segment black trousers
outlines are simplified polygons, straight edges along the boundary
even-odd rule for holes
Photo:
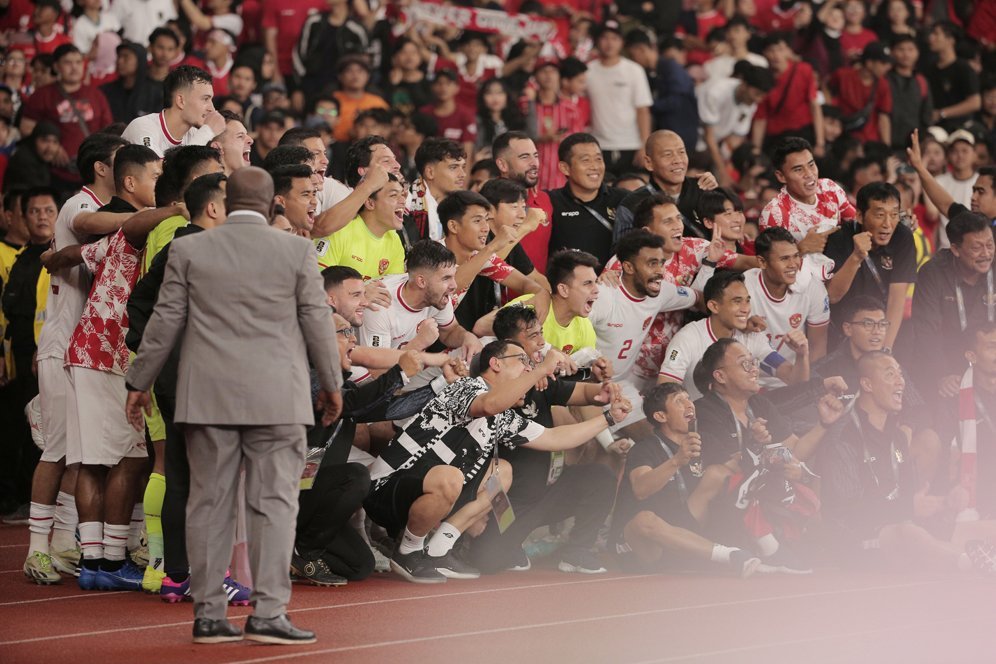
[[[164,543],[165,571],[172,580],[185,579],[189,573],[189,566],[186,549],[186,508],[190,487],[190,473],[185,440],[182,430],[174,424],[175,408],[175,395],[156,391],[157,403],[164,422],[166,435],[164,458],[164,468],[166,479],[166,486],[161,517]]]
[[[322,558],[332,572],[351,581],[361,580],[372,574],[374,567],[373,554],[361,537],[349,524],[350,517],[360,508],[370,489],[371,481],[367,467],[357,463],[346,463],[320,467],[312,489],[300,492],[295,547],[298,553],[307,559]]]
[[[42,453],[32,440],[28,422],[24,411],[25,407],[38,393],[38,381],[32,370],[33,353],[13,353],[16,377],[0,392],[0,466],[0,507],[12,509],[29,502],[34,469]]]
[[[501,572],[511,562],[521,558],[521,545],[534,529],[547,525],[552,525],[572,516],[576,519],[571,534],[570,546],[588,549],[594,545],[599,531],[611,511],[616,488],[616,479],[608,467],[598,464],[566,466],[557,482],[539,494],[532,492],[529,501],[516,496],[514,482],[509,498],[516,519],[504,534],[500,534],[495,518],[490,518],[484,533],[470,544],[470,556],[473,565],[485,573]]]

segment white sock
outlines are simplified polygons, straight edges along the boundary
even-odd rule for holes
[[[76,533],[78,522],[78,516],[74,496],[60,490],[57,499],[55,508],[51,550],[59,552],[77,548]]]
[[[52,529],[55,510],[55,505],[46,505],[31,501],[29,511],[29,528],[30,536],[29,555],[35,552],[49,554],[49,535]]]
[[[405,555],[422,550],[425,542],[425,536],[415,536],[406,528],[403,533],[401,542],[399,546],[399,553]]]
[[[129,525],[110,524],[105,522],[103,525],[103,558],[109,561],[121,561],[125,559],[126,547],[128,541]]]
[[[141,547],[141,539],[144,522],[144,502],[139,502],[134,505],[130,523],[127,530],[127,535],[126,544],[128,550],[134,550]]]
[[[451,550],[462,533],[455,527],[446,521],[442,522],[428,542],[428,555],[434,557],[439,557],[444,555]]]
[[[84,559],[100,559],[104,557],[103,542],[103,524],[100,522],[81,522],[79,525],[82,555]]]
[[[972,571],[974,567],[970,558],[967,553],[960,553],[958,559],[957,565],[959,570],[963,572],[967,572]]]
[[[772,533],[770,533],[757,539],[757,543],[762,557],[769,557],[775,553],[776,553],[779,547],[779,543]]]
[[[711,554],[711,562],[728,564],[730,561],[730,557],[731,553],[737,550],[737,548],[729,547],[718,544],[714,544]]]

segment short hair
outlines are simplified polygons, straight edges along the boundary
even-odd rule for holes
[[[654,211],[657,207],[665,205],[677,205],[674,199],[669,195],[662,193],[655,193],[650,196],[645,198],[638,203],[633,212],[633,228],[647,228],[653,220],[654,215]]]
[[[239,122],[245,124],[245,118],[236,113],[231,111],[223,108],[218,110],[219,114],[225,119],[226,123],[231,122]]]
[[[527,133],[523,131],[508,131],[495,137],[492,143],[492,156],[496,158],[509,148],[510,144],[513,140],[532,140],[532,137]]]
[[[306,164],[312,159],[312,155],[310,151],[301,145],[279,145],[269,152],[263,162],[263,169],[271,172],[280,167],[285,166]]]
[[[573,148],[578,145],[587,144],[594,144],[600,148],[599,141],[591,134],[582,132],[578,132],[569,135],[562,140],[558,148],[558,157],[559,161],[569,163]]]
[[[94,133],[87,137],[80,145],[76,162],[81,177],[84,184],[93,184],[96,178],[95,167],[96,162],[109,163],[117,149],[131,144],[127,141],[117,136],[101,133]]]
[[[159,157],[151,148],[138,144],[132,144],[121,147],[116,153],[114,163],[114,177],[115,187],[120,190],[123,185],[124,178],[133,175],[140,170],[145,168],[147,164],[159,161]]]
[[[512,338],[520,331],[539,321],[536,309],[528,302],[524,303],[513,303],[498,310],[493,321],[492,329],[497,338],[507,340]]]
[[[951,218],[945,230],[951,245],[960,245],[967,234],[975,233],[990,229],[992,224],[988,219],[980,214],[969,212],[963,212]]]
[[[323,284],[325,290],[327,291],[340,285],[346,281],[353,279],[362,280],[362,275],[352,267],[339,265],[333,265],[322,270]]]
[[[17,209],[21,209],[19,203],[23,194],[24,189],[14,189],[3,195],[3,210],[6,212],[13,212]]]
[[[519,182],[505,178],[501,178],[496,176],[496,178],[488,181],[483,184],[479,192],[490,204],[496,208],[500,203],[513,204],[527,199],[527,192],[525,187]]]
[[[667,382],[659,384],[653,387],[643,395],[643,412],[648,421],[655,423],[653,417],[654,413],[665,411],[667,401],[672,395],[682,393],[687,393],[687,389],[680,383]]]
[[[891,353],[881,350],[872,350],[864,353],[857,359],[857,368],[859,378],[864,378],[871,377],[874,366],[884,358],[892,358]]]
[[[731,337],[724,337],[711,344],[705,351],[701,360],[693,372],[693,381],[697,389],[704,394],[708,393],[712,388],[713,374],[722,363],[730,346],[739,342]]]
[[[718,270],[706,283],[703,290],[703,297],[705,302],[714,301],[720,301],[723,297],[726,290],[731,284],[737,282],[743,284],[745,280],[743,273],[730,270]]]
[[[407,271],[411,273],[417,270],[424,269],[434,270],[445,267],[456,265],[456,257],[446,246],[433,240],[425,239],[415,243],[410,250],[406,258]]]
[[[977,177],[986,177],[990,178],[990,188],[996,189],[996,166],[984,166],[977,169]]]
[[[54,63],[58,63],[64,56],[75,53],[82,55],[82,54],[78,47],[71,43],[62,44],[55,49],[52,54]]]
[[[392,111],[384,108],[371,108],[360,111],[354,118],[354,125],[362,121],[368,119],[373,120],[376,124],[389,125],[393,124],[393,116]]]
[[[940,29],[947,37],[957,41],[962,37],[962,30],[953,22],[949,20],[942,20],[934,23],[931,29],[931,31]]]
[[[571,249],[565,249],[556,252],[549,259],[546,274],[550,284],[555,292],[558,285],[567,282],[573,278],[575,267],[589,267],[597,271],[600,265],[599,260],[593,255],[583,251]]]
[[[774,243],[779,242],[791,243],[794,247],[797,243],[793,235],[785,228],[778,226],[766,228],[766,229],[760,232],[755,241],[755,254],[768,259]]]
[[[616,246],[615,251],[617,259],[621,262],[632,261],[639,253],[643,248],[663,249],[665,244],[664,239],[651,233],[645,229],[635,229],[623,235],[619,240]]]
[[[496,339],[485,346],[482,350],[479,357],[479,372],[482,373],[490,368],[490,360],[502,357],[506,352],[510,345],[518,345],[510,341],[503,339]]]
[[[303,146],[305,140],[316,138],[321,139],[321,134],[318,130],[305,127],[295,127],[285,131],[278,143],[278,146]]]
[[[175,33],[170,29],[166,27],[157,27],[149,34],[149,45],[151,46],[160,37],[166,37],[172,40],[178,48],[180,44],[179,39]]]
[[[185,189],[191,174],[196,167],[204,162],[213,161],[221,165],[221,153],[219,149],[206,146],[199,146],[191,145],[172,148],[166,151],[163,163],[163,172],[156,184],[155,192],[157,205],[165,206],[180,199]]]
[[[455,191],[446,196],[446,198],[439,203],[437,208],[439,220],[448,235],[448,223],[451,220],[461,221],[469,208],[475,206],[481,207],[486,211],[491,208],[490,202],[480,194],[472,191]]]
[[[195,219],[203,214],[208,204],[219,198],[223,198],[226,194],[221,184],[228,179],[223,173],[213,173],[200,176],[192,181],[184,193],[183,200],[191,219]]]
[[[730,197],[729,193],[720,188],[702,192],[699,198],[698,205],[696,211],[700,219],[714,219],[716,216],[725,212],[725,203],[729,201],[734,204],[735,209],[736,205]]]
[[[851,322],[857,313],[864,311],[886,311],[885,305],[881,300],[869,295],[856,295],[856,296],[844,299],[841,303],[841,308],[844,314],[842,322]]]
[[[415,111],[409,117],[409,121],[414,131],[423,136],[428,137],[435,135],[438,131],[438,123],[435,117],[429,114]]]
[[[869,210],[871,201],[882,202],[893,200],[901,204],[901,198],[899,192],[894,185],[887,182],[872,182],[865,185],[857,192],[856,199],[856,207],[859,212],[863,214]]]
[[[307,179],[310,181],[312,174],[312,169],[304,164],[279,166],[270,172],[274,183],[274,195],[286,195],[292,188],[294,179]]]
[[[566,80],[574,78],[588,71],[587,65],[580,59],[570,56],[563,59],[560,64],[559,69],[560,75],[562,80]]]
[[[905,33],[901,33],[893,36],[890,46],[891,50],[902,44],[907,42],[911,43],[919,49],[919,47],[916,38],[913,34]]]
[[[163,83],[163,95],[164,107],[168,108],[172,106],[174,96],[180,91],[190,87],[197,83],[205,83],[211,85],[213,81],[211,75],[206,71],[198,67],[187,65],[181,65],[169,73]]]
[[[59,198],[55,189],[47,186],[30,187],[22,191],[20,199],[20,206],[22,215],[26,215],[29,207],[29,203],[33,198],[46,197],[50,197],[59,208]]]
[[[357,172],[361,168],[369,168],[371,161],[371,156],[373,148],[378,145],[390,146],[387,140],[381,136],[371,135],[352,143],[346,152],[345,161],[345,174],[346,184],[355,188],[363,177]]]
[[[462,145],[455,140],[437,137],[430,137],[425,139],[415,152],[414,159],[416,169],[420,175],[424,173],[426,167],[440,162],[445,159],[458,160],[466,158],[466,153]]]
[[[779,140],[772,150],[771,161],[775,170],[781,170],[786,160],[788,155],[798,152],[806,151],[813,152],[813,147],[806,139],[794,136],[790,136]]]

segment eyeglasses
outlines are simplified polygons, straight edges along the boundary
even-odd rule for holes
[[[336,334],[342,335],[345,339],[350,339],[355,337],[355,331],[352,327],[348,327],[342,329],[336,330]]]
[[[525,366],[529,368],[534,368],[535,364],[531,358],[525,353],[521,353],[519,354],[515,354],[497,357],[496,359],[517,359]]]
[[[890,321],[884,319],[876,321],[871,319],[866,318],[859,321],[850,321],[850,325],[859,325],[867,331],[871,331],[875,330],[884,332],[888,330],[891,324]]]
[[[760,361],[756,358],[751,357],[751,358],[742,360],[738,362],[734,362],[734,365],[740,366],[745,372],[750,373],[759,369]]]
[[[317,109],[316,112],[317,114],[322,116],[337,117],[339,114],[339,110],[334,108],[324,108],[322,109]]]

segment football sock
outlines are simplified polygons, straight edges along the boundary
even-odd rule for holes
[[[759,551],[763,557],[769,557],[778,551],[779,547],[779,543],[773,534],[769,533],[757,539]]]
[[[164,550],[161,514],[164,499],[166,483],[165,477],[158,473],[151,473],[144,497],[143,505],[148,539],[149,559],[149,565],[157,569],[162,567],[162,560],[164,556]]]
[[[110,524],[105,522],[103,525],[103,543],[105,564],[102,565],[102,569],[113,571],[119,569],[124,562],[126,553],[126,546],[128,539],[129,525],[121,524]]]
[[[89,569],[96,569],[103,558],[103,524],[100,522],[81,522],[79,525],[80,539],[80,543],[82,554],[82,562],[83,566]]]
[[[141,547],[142,531],[144,520],[144,508],[142,503],[136,503],[134,504],[130,523],[126,532],[126,545],[128,550],[131,551]]]
[[[29,531],[30,535],[29,554],[37,552],[49,554],[49,535],[53,526],[55,505],[45,505],[31,501],[29,511]]]
[[[428,542],[428,555],[435,557],[443,556],[451,550],[459,537],[461,533],[458,529],[446,521],[442,522]]]
[[[406,528],[403,533],[401,542],[398,549],[400,554],[405,555],[422,550],[425,540],[425,536],[415,536]]]
[[[714,544],[711,554],[711,561],[718,563],[730,563],[730,554],[738,549],[717,544]]]
[[[78,524],[78,514],[76,509],[75,496],[60,490],[56,499],[51,547],[52,551],[63,551],[75,549],[77,545],[76,532]]]

